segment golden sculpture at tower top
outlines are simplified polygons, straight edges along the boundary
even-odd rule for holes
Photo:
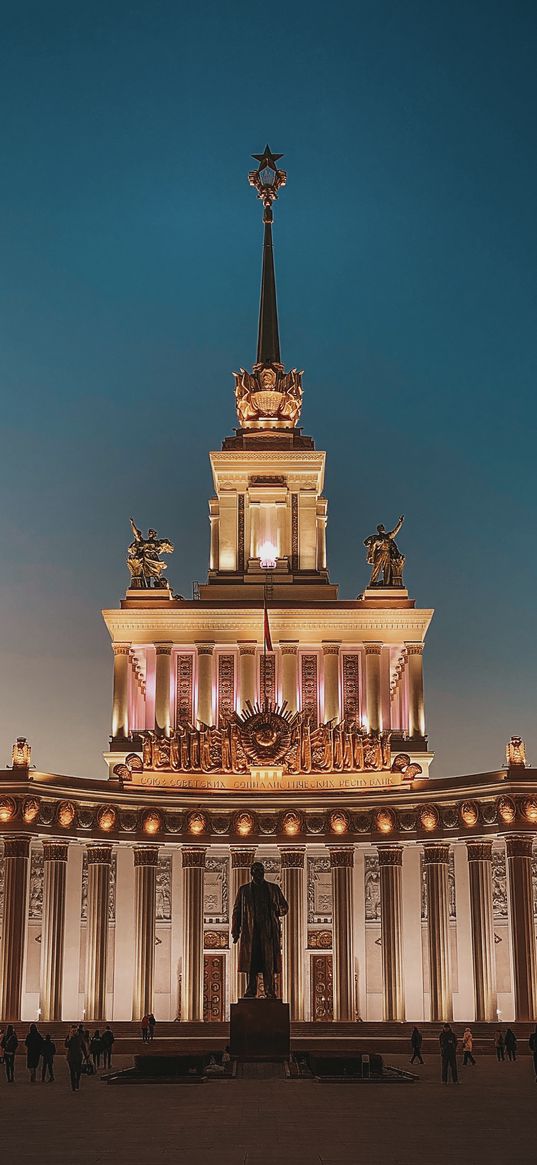
[[[405,515],[401,515],[393,530],[387,532],[383,524],[377,525],[377,532],[364,540],[364,545],[367,550],[367,562],[372,568],[369,586],[403,587],[403,569],[405,561],[405,556],[401,554],[396,544],[395,539],[402,527]],[[379,577],[382,573],[382,582],[379,582]]]
[[[250,373],[241,368],[235,376],[235,396],[238,419],[242,429],[282,430],[294,428],[300,416],[303,394],[300,371],[293,369],[286,373],[280,358],[280,349],[272,237],[273,203],[278,198],[278,192],[286,183],[286,173],[278,168],[277,163],[282,154],[272,154],[267,144],[263,154],[253,156],[259,164],[257,169],[249,173],[249,183],[255,188],[264,208],[263,214],[264,230],[263,259],[257,352],[257,359]]]
[[[166,580],[161,577],[163,572],[167,569],[167,564],[161,561],[160,555],[173,553],[175,545],[168,539],[159,539],[156,530],[150,528],[146,539],[131,517],[130,524],[135,540],[129,545],[128,550],[127,564],[131,575],[131,586],[141,588],[164,588],[169,585]]]

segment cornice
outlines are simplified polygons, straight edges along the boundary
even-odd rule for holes
[[[199,609],[187,608],[156,609],[149,611],[145,608],[103,609],[102,615],[113,641],[129,639],[139,642],[142,635],[151,643],[167,635],[178,643],[191,642],[204,637],[218,639],[219,635],[238,639],[259,638],[262,606],[238,609],[220,607]],[[288,609],[272,607],[270,615],[272,639],[296,639],[298,633],[303,641],[309,636],[319,640],[320,647],[323,639],[341,640],[355,635],[378,638],[380,632],[401,633],[401,640],[412,636],[423,641],[434,613],[432,609],[411,609],[391,608],[382,610],[323,608],[302,608],[290,604]]]

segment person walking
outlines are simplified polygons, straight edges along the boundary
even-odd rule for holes
[[[49,1082],[54,1082],[54,1057],[56,1053],[56,1047],[48,1032],[42,1044],[42,1082],[45,1082],[48,1073],[48,1078]]]
[[[102,1048],[102,1043],[99,1030],[96,1030],[91,1038],[89,1048],[95,1071],[100,1068],[100,1064]]]
[[[115,1038],[109,1024],[107,1025],[102,1035],[101,1040],[103,1059],[103,1064],[105,1069],[110,1069],[112,1065],[112,1048]]]
[[[7,1082],[14,1082],[14,1071],[15,1055],[18,1045],[18,1039],[13,1025],[9,1024],[2,1039],[1,1045],[4,1055],[4,1061],[6,1072],[6,1076]]]
[[[156,1024],[156,1020],[154,1014],[150,1013],[148,1017],[149,1031],[149,1040],[153,1042],[155,1030]]]
[[[447,1085],[450,1072],[453,1083],[458,1084],[458,1078],[456,1056],[456,1052],[458,1040],[449,1023],[445,1023],[439,1037],[441,1056],[442,1082]]]
[[[38,1031],[36,1024],[32,1022],[25,1040],[25,1044],[27,1051],[27,1067],[30,1073],[30,1082],[36,1082],[36,1074],[42,1050],[43,1041],[42,1037]]]
[[[510,1027],[508,1028],[505,1035],[505,1049],[507,1053],[507,1056],[510,1061],[516,1061],[517,1039],[515,1034]]]
[[[87,1050],[84,1038],[83,1030],[80,1028],[72,1027],[70,1033],[65,1041],[65,1046],[67,1050],[66,1057],[70,1075],[71,1087],[73,1091],[78,1091],[80,1087],[80,1081],[83,1061],[87,1056]]]
[[[537,1081],[537,1025],[534,1031],[530,1036],[529,1041],[529,1046],[533,1056],[533,1061],[536,1083]]]
[[[420,1064],[424,1064],[421,1052],[423,1040],[422,1034],[416,1025],[414,1027],[411,1034],[411,1047],[412,1053],[410,1061],[412,1065],[417,1058]]]
[[[476,1061],[473,1055],[473,1035],[470,1028],[466,1027],[463,1034],[463,1042],[462,1046],[463,1050],[463,1066],[467,1066],[469,1064],[475,1066]]]
[[[141,1021],[141,1033],[143,1042],[149,1042],[149,1016],[145,1013]]]
[[[503,1033],[501,1029],[498,1029],[495,1036],[495,1045],[497,1058],[498,1062],[505,1060],[505,1043]]]

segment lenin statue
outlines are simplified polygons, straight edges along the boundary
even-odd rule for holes
[[[260,862],[254,862],[251,867],[252,882],[239,887],[234,906],[232,920],[232,936],[235,943],[240,939],[238,966],[239,971],[247,974],[248,978],[245,997],[255,998],[257,993],[257,974],[262,973],[266,998],[275,998],[274,975],[281,971],[281,931],[280,918],[288,913],[288,904],[277,884],[265,881],[264,865]]]

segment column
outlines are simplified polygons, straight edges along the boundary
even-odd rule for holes
[[[297,676],[298,642],[294,641],[280,641],[280,646],[282,661],[282,674],[281,693],[282,703],[286,702],[289,710],[293,712],[297,712],[298,706],[297,688],[298,690]]]
[[[334,1017],[335,1021],[354,1020],[354,958],[352,921],[353,917],[352,873],[354,858],[354,849],[350,846],[329,848],[332,877],[333,919],[333,971]]]
[[[317,534],[317,570],[322,571],[327,570],[326,538],[328,500],[325,498],[318,498],[316,506]]]
[[[209,502],[210,540],[210,561],[209,566],[211,571],[217,571],[219,567],[219,503],[217,498],[212,498]]]
[[[496,1006],[494,939],[492,885],[492,841],[467,841],[467,849],[469,868],[470,904],[475,1001],[475,1021],[493,1022],[497,1019]]]
[[[324,698],[323,719],[325,723],[334,719],[340,721],[339,653],[340,643],[322,641],[324,680]]]
[[[452,1018],[452,1004],[449,937],[448,870],[449,856],[449,845],[432,843],[424,845],[424,860],[428,901],[428,938],[430,993],[430,1021],[449,1022]]]
[[[382,645],[378,643],[365,643],[365,650],[366,707],[369,730],[377,733],[380,729],[381,718],[380,695],[380,662]]]
[[[184,847],[182,851],[183,883],[183,947],[181,1019],[187,1021],[203,1021],[203,877],[205,865],[206,849],[201,847]]]
[[[415,844],[403,846],[403,917],[402,934],[405,1000],[405,1016],[407,1020],[423,1021],[424,1017],[423,963],[422,950],[421,907],[422,886],[421,865],[421,848]]]
[[[132,1006],[134,986],[133,947],[133,934],[135,934],[135,895],[134,891],[135,879],[132,846],[120,845],[117,850],[116,861],[116,917],[114,939],[114,980],[113,1021],[130,1021],[132,1017]]]
[[[111,643],[114,657],[113,695],[112,718],[112,735],[114,739],[127,737],[129,733],[128,718],[129,657],[130,645],[126,643]]]
[[[64,936],[63,974],[62,997],[62,1021],[70,1021],[79,1020],[83,1010],[83,1000],[80,995],[81,946],[80,940],[81,922],[81,901],[83,856],[85,847],[81,844],[69,843],[66,873],[66,898]]]
[[[303,847],[281,848],[282,891],[290,907],[284,925],[283,974],[283,997],[290,1005],[290,1013],[291,1021],[303,1021],[305,1007],[304,986],[304,951],[305,945],[304,922],[305,901],[304,894],[304,871],[305,851]]]
[[[134,875],[135,879],[134,894],[135,905],[134,910],[135,937],[133,999],[132,1004],[132,1020],[138,1020],[153,1011],[153,988],[156,932],[156,877],[158,862],[158,846],[135,846],[134,851]]]
[[[19,1020],[21,1015],[22,994],[28,898],[30,838],[22,835],[4,837],[4,908],[2,934],[2,941],[0,949],[0,1019],[8,1021]]]
[[[231,862],[230,895],[229,908],[232,913],[235,900],[240,887],[250,881],[250,872],[251,866],[255,859],[255,848],[231,849]],[[243,994],[240,974],[238,970],[238,944],[234,944],[230,937],[230,973],[229,994],[230,1002],[234,1003]]]
[[[214,642],[209,643],[196,643],[198,660],[197,675],[197,692],[196,715],[198,720],[210,726],[214,723],[213,702],[213,666]]]
[[[155,716],[155,728],[168,736],[170,732],[171,723],[170,714],[170,667],[172,642],[155,642],[156,659]]]
[[[425,733],[425,721],[423,683],[423,643],[407,643],[406,648],[408,659],[408,732],[410,737],[423,737]]]
[[[380,877],[381,911],[381,936],[382,952],[384,1021],[403,1021],[405,1017],[404,998],[402,935],[402,868],[403,846],[378,846]]]
[[[239,642],[239,686],[238,709],[239,713],[245,708],[247,700],[254,704],[256,698],[257,691],[256,676],[256,641],[249,641],[247,642]]]
[[[87,934],[86,963],[85,1019],[91,1021],[105,1019],[106,995],[106,978],[110,869],[112,858],[112,845],[90,845],[87,850],[88,858]]]
[[[64,945],[68,843],[51,841],[45,841],[43,845],[44,877],[43,912],[41,943],[40,1000],[42,1021],[62,1020],[62,989]]]
[[[537,966],[533,908],[532,865],[532,835],[513,835],[506,837],[506,847],[509,883],[512,958],[514,977],[515,1019],[523,1021],[534,1021],[537,1017]]]

